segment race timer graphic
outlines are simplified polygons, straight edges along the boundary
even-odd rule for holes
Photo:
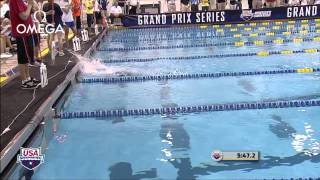
[[[259,157],[260,155],[259,151],[226,151],[214,150],[211,154],[211,158],[215,161],[259,161]]]

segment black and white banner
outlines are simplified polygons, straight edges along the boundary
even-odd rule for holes
[[[128,27],[165,26],[177,25],[196,24],[208,24],[230,23],[252,21],[266,20],[289,19],[299,19],[316,18],[320,18],[320,5],[310,5],[306,6],[283,7],[271,8],[267,8],[252,10],[231,10],[217,11],[195,12],[182,12],[172,13],[152,14],[130,15],[124,17],[123,22],[124,26]]]

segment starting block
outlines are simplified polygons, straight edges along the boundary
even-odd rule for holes
[[[84,29],[84,30],[81,31],[82,40],[85,41],[83,42],[89,41],[89,36],[88,31]]]
[[[81,50],[81,43],[79,38],[75,36],[72,41],[73,45],[73,49],[74,51],[78,51]]]

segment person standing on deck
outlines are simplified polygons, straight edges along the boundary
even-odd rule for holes
[[[114,23],[115,18],[122,18],[123,16],[123,12],[121,7],[119,6],[117,1],[115,1],[113,6],[111,7],[110,12],[110,16],[111,24],[115,24]]]
[[[71,4],[72,6],[72,14],[76,25],[76,29],[78,34],[78,36],[81,31],[82,26],[81,19],[81,1],[79,0],[72,0]]]
[[[138,0],[130,0],[129,2],[130,8],[129,13],[130,15],[134,15],[137,14],[137,10],[139,5],[140,5],[140,1]]]
[[[221,10],[225,10],[226,4],[226,0],[217,0],[217,6],[218,8],[216,9]]]
[[[60,7],[57,3],[54,3],[54,0],[48,0],[48,3],[44,4],[43,7],[43,11],[46,12],[46,17],[47,23],[52,24],[54,28],[53,27],[53,32],[48,34],[48,46],[50,50],[51,48],[51,46],[54,41],[55,34],[57,35],[58,41],[58,54],[59,56],[63,56],[65,55],[63,51],[63,32],[64,34],[63,28],[63,24],[62,17],[63,13]]]
[[[97,28],[101,25],[101,21],[102,17],[100,9],[99,0],[95,0],[94,3],[94,26],[92,27]]]
[[[61,7],[63,12],[62,19],[62,20],[64,24],[65,38],[66,45],[67,49],[69,45],[68,37],[69,33],[69,29],[71,29],[73,32],[74,36],[77,36],[77,29],[76,29],[72,13],[71,9],[72,7],[71,2],[70,4],[69,0],[64,0],[60,2]]]
[[[17,47],[18,65],[20,73],[20,77],[22,81],[21,86],[22,89],[35,89],[40,82],[34,78],[30,77],[28,64],[32,59],[34,55],[33,48],[33,42],[32,31],[24,31],[22,27],[29,28],[33,27],[33,22],[31,16],[31,11],[33,6],[34,0],[27,0],[27,5],[21,0],[10,0],[9,5],[12,30],[12,34],[16,39]]]
[[[92,27],[92,25],[94,21],[94,0],[84,0],[84,4],[83,4],[85,7],[85,11],[87,16],[87,20],[88,32],[92,33],[93,32]]]
[[[105,0],[98,0],[99,2],[100,10],[102,18],[102,24],[106,25],[108,21],[107,18],[108,20],[107,16],[108,18],[107,13],[107,7],[109,3],[109,1]]]
[[[209,11],[209,0],[202,0],[201,4],[202,10],[203,11]]]
[[[199,0],[191,0],[191,11],[193,12],[197,12],[199,10],[198,6],[199,4]]]
[[[217,6],[216,4],[216,0],[209,0],[210,8],[210,10],[216,10]]]
[[[42,61],[40,57],[41,57],[40,48],[40,33],[38,32],[36,33],[34,33],[33,36],[34,54],[34,58],[31,62],[30,65],[33,65],[40,66],[40,64]],[[40,6],[39,6],[37,1],[34,0],[34,3],[32,9],[32,14],[31,16],[33,21],[37,28],[40,23],[42,22],[40,22],[42,19],[42,17],[39,12],[35,14],[35,12],[39,10],[42,4],[41,3],[40,1],[39,5],[40,3]]]

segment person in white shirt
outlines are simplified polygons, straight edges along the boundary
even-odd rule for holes
[[[9,35],[11,32],[11,26],[10,19],[4,17],[1,19],[3,19],[1,23],[1,27],[0,42],[0,57],[3,58],[7,58],[12,57],[12,54],[10,53],[8,53],[13,50],[13,47],[10,40]],[[10,49],[7,53],[6,50],[7,48],[11,48]]]
[[[61,0],[59,3],[62,10],[63,11],[62,20],[64,24],[65,37],[66,45],[67,49],[69,45],[68,37],[69,33],[69,27],[73,32],[74,36],[78,35],[77,34],[77,29],[76,29],[73,17],[71,8],[72,8],[71,2],[68,0]]]
[[[7,12],[8,10],[9,12],[9,6],[7,2],[5,1],[4,1],[0,3],[1,7],[0,8],[0,18],[4,18],[4,17]]]
[[[123,16],[123,12],[121,7],[119,6],[117,1],[115,1],[113,6],[111,7],[110,12],[110,19],[112,24],[114,23],[114,19],[117,18],[121,18]]]
[[[131,14],[135,15],[137,13],[137,9],[140,4],[140,0],[129,0],[130,10],[129,9],[129,14]]]
[[[288,4],[292,6],[296,6],[300,5],[300,0],[289,0]]]

